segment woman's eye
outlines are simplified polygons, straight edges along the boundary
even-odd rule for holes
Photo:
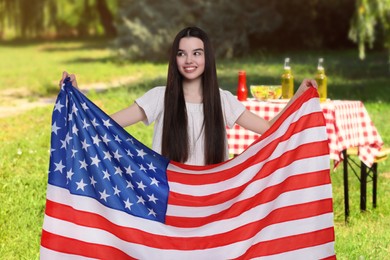
[[[178,52],[177,53],[178,58],[179,57],[184,56],[184,52],[180,51]]]
[[[198,52],[194,52],[194,56],[199,56],[203,53],[196,51]]]

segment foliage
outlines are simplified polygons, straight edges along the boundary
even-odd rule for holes
[[[325,48],[332,49],[343,48],[352,46],[347,36],[350,24],[350,20],[354,9],[354,1],[348,0],[329,0],[325,1],[317,0],[308,1],[304,0],[284,0],[280,1],[276,1],[276,9],[282,20],[280,25],[274,32],[263,39],[256,39],[261,44],[268,46],[276,46],[280,49],[316,49]]]
[[[85,0],[81,1],[73,0],[15,0],[11,1],[7,0],[0,0],[0,38],[7,38],[6,31],[13,30],[14,37],[28,38],[47,37],[79,36],[98,35],[112,35],[113,28],[108,28],[103,21],[114,11],[116,11],[116,0],[112,0],[108,2],[105,0]],[[113,19],[111,16],[111,24]]]
[[[193,25],[203,28],[211,37],[218,57],[231,57],[251,53],[261,49],[321,48],[326,47],[333,48],[352,45],[347,37],[350,18],[353,12],[353,2],[349,0],[308,1],[304,0],[283,1],[271,1],[263,0],[255,1],[247,0],[239,1],[219,0],[215,1],[201,0],[196,2],[190,1],[179,1],[170,0],[163,3],[150,0],[140,1],[131,1],[121,0],[118,17],[118,37],[117,41],[122,57],[138,58],[151,60],[164,58],[175,34],[184,27]]]
[[[390,0],[357,0],[356,5],[355,12],[351,24],[351,28],[349,32],[349,36],[352,40],[358,44],[359,54],[359,58],[364,59],[365,58],[366,44],[370,48],[372,48],[378,34],[378,27],[382,27],[384,38],[384,47],[390,50]]]

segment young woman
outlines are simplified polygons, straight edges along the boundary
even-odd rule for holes
[[[260,134],[264,133],[278,117],[274,118],[269,122],[247,110],[230,92],[220,89],[218,83],[214,53],[209,39],[206,33],[197,27],[188,27],[178,33],[172,45],[169,63],[167,82],[166,87],[155,87],[136,100],[134,104],[110,116],[120,125],[125,127],[141,121],[148,125],[155,121],[153,141],[153,149],[172,160],[195,165],[204,165],[218,163],[228,159],[227,135],[225,130],[226,126],[232,127],[236,123],[245,128]],[[286,107],[309,87],[316,85],[314,80],[304,80],[296,93]],[[60,85],[66,77],[70,77],[73,84],[77,88],[75,76],[64,72]]]

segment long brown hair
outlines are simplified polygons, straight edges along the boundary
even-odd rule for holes
[[[215,58],[211,43],[206,33],[198,27],[188,27],[179,32],[174,39],[171,50],[169,64],[164,104],[164,116],[162,140],[162,154],[175,161],[182,162],[188,161],[189,153],[188,125],[186,105],[182,86],[183,78],[178,69],[176,59],[180,40],[185,37],[197,37],[204,43],[205,63],[205,69],[202,78],[203,105],[204,117],[203,127],[205,132],[205,164],[212,164],[222,162],[225,158],[225,127],[222,110],[219,88],[217,78]]]

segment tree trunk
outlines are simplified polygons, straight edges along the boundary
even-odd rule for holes
[[[106,0],[97,0],[96,3],[96,7],[100,17],[100,20],[105,32],[105,35],[109,37],[113,37],[117,35],[117,31],[115,26],[114,25],[114,19],[112,14],[107,5]]]

